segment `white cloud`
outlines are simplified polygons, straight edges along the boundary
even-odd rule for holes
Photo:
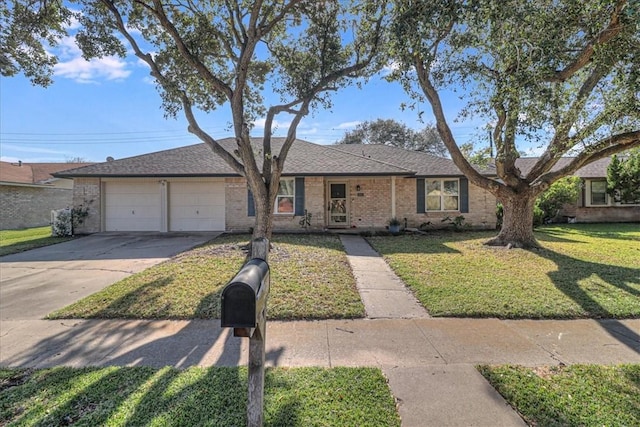
[[[350,129],[355,127],[360,124],[361,124],[361,121],[353,121],[349,122],[345,122],[341,123],[334,128],[336,129]]]
[[[310,135],[317,134],[319,130],[317,127],[313,127],[309,128],[299,128],[297,133],[300,135]]]
[[[3,142],[2,148],[4,153],[8,152],[12,155],[4,155],[0,157],[1,161],[17,163],[15,162],[22,161],[28,163],[57,162],[62,162],[64,158],[74,156],[72,152],[37,147],[33,147],[14,144],[4,144]]]
[[[273,120],[272,125],[272,131],[283,130],[287,130],[291,124],[291,122],[281,122],[277,120]],[[254,125],[254,129],[264,129],[266,121],[266,119],[262,118],[257,120],[252,124]]]
[[[111,56],[95,59],[88,61],[82,58],[80,50],[72,37],[65,37],[60,44],[60,62],[54,66],[54,75],[74,80],[79,83],[94,83],[100,80],[121,80],[127,78],[132,72],[126,69],[128,65],[126,61],[116,56]]]

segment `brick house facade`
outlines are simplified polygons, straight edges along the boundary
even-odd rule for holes
[[[323,146],[297,140],[290,151],[281,180],[283,208],[276,206],[273,220],[274,230],[335,229],[377,230],[386,228],[390,219],[396,217],[409,228],[429,223],[434,227],[447,227],[442,219],[464,216],[465,223],[475,228],[495,228],[495,198],[487,192],[469,183],[449,159],[387,146]],[[76,230],[79,234],[106,231],[196,231],[208,230],[247,231],[254,225],[253,201],[245,179],[239,176],[202,143],[177,149],[103,163],[74,170],[64,176],[74,179],[73,205],[89,205],[89,215]],[[221,188],[220,193],[206,194],[208,188]],[[222,144],[232,145],[233,140],[222,140]]]

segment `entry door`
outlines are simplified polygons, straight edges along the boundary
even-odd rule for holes
[[[342,227],[349,227],[349,217],[347,193],[347,183],[329,183],[329,226]]]

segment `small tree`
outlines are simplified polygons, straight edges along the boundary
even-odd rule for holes
[[[544,192],[537,198],[534,207],[534,226],[538,226],[553,220],[564,205],[577,202],[580,190],[580,178],[571,176],[562,178],[555,182]]]
[[[616,202],[623,203],[640,203],[640,149],[634,149],[629,151],[628,156],[621,160],[617,156],[613,156],[612,160],[607,170],[607,193],[612,196]]]
[[[419,131],[414,131],[404,124],[392,119],[377,119],[373,121],[366,121],[357,125],[355,129],[346,132],[344,136],[337,144],[381,144],[403,148],[415,151],[419,151],[441,156],[447,156],[447,151],[437,131],[433,125],[428,125],[423,129]]]

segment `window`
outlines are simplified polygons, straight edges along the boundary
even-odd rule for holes
[[[295,179],[291,178],[281,180],[279,184],[278,194],[276,200],[275,213],[282,214],[293,214],[295,205]]]
[[[459,181],[456,179],[451,180],[445,179],[427,179],[425,184],[426,194],[426,211],[455,211],[459,210]]]
[[[590,205],[608,205],[608,197],[606,192],[607,186],[606,181],[590,181]]]

